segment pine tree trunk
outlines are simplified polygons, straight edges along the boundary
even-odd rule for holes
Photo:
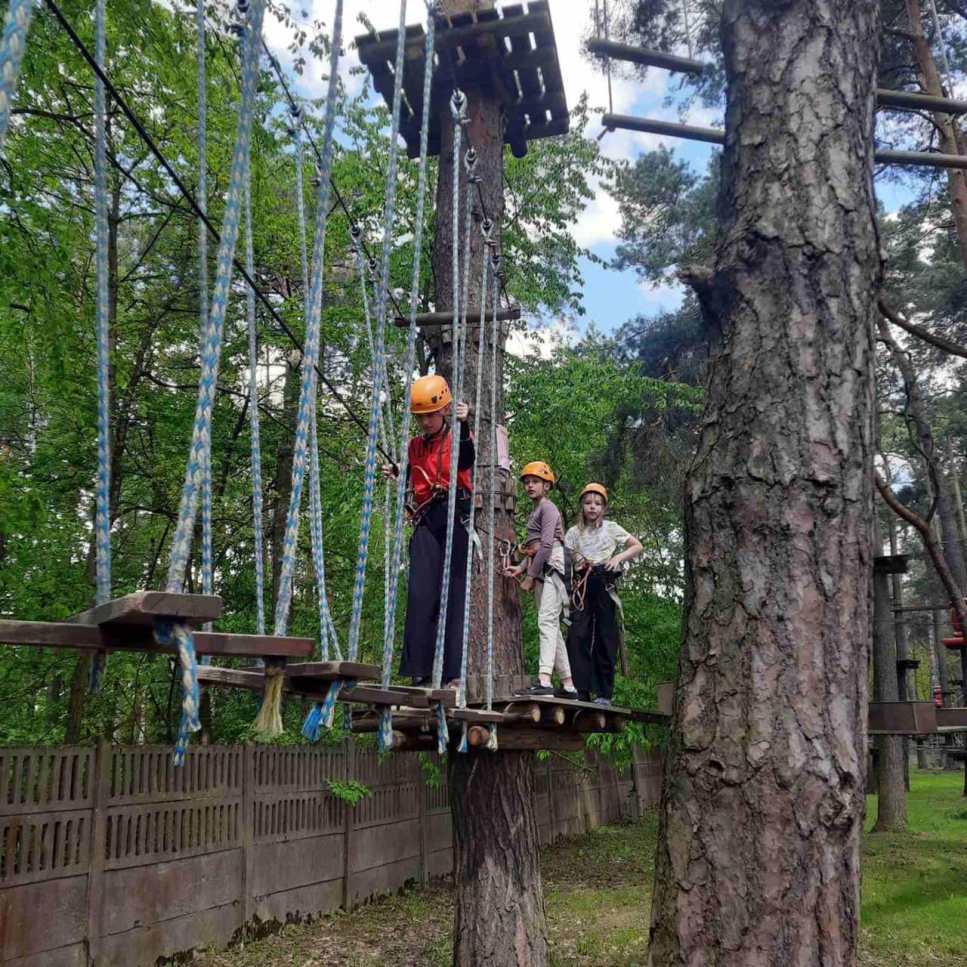
[[[860,845],[864,807],[871,574],[873,366],[872,318],[880,271],[871,177],[879,8],[875,0],[787,0],[725,0],[721,27],[728,85],[722,195],[723,238],[713,269],[691,271],[709,331],[722,331],[722,346],[713,362],[699,447],[686,484],[686,590],[682,652],[660,821],[650,951],[651,967],[710,964],[726,967],[855,965],[859,929]]]
[[[541,967],[547,964],[546,925],[540,866],[540,847],[534,800],[534,753],[470,749],[469,753],[449,755],[448,774],[454,835],[455,901],[454,966],[461,967]],[[499,244],[503,212],[503,128],[499,102],[467,88],[469,126],[465,130],[478,154],[476,169],[483,201],[475,198],[470,261],[470,312],[479,312],[482,262],[485,246],[480,221],[485,213],[494,221],[493,237]],[[453,123],[446,103],[437,188],[436,229],[433,258],[437,310],[453,310]],[[467,354],[463,397],[473,404],[478,365],[484,366],[479,438],[477,442],[478,493],[486,493],[490,465],[496,458],[489,445],[491,415],[501,424],[504,415],[503,380],[504,335],[498,347],[496,375],[491,371],[489,347],[481,360],[476,342]],[[520,675],[523,671],[520,610],[516,584],[495,573],[494,579],[494,675]],[[486,566],[475,574],[471,595],[472,621],[468,655],[470,674],[482,675],[486,670],[487,583]],[[434,355],[437,371],[452,380],[453,354],[448,332],[426,331],[426,341]],[[505,499],[499,502],[494,532],[498,536],[514,535],[514,515]],[[446,0],[440,11],[450,15],[494,6],[491,0]],[[486,505],[477,510],[477,526],[486,562],[488,543]],[[497,493],[517,490],[505,473],[497,471]],[[496,378],[497,409],[491,414],[489,389]],[[461,245],[463,237],[463,206],[461,202]],[[463,177],[463,156],[457,160]]]

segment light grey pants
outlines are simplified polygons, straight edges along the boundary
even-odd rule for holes
[[[567,594],[562,574],[557,570],[547,570],[544,580],[537,583],[535,594],[538,611],[538,624],[540,644],[539,663],[539,674],[549,676],[555,669],[562,681],[572,677],[565,643],[561,630],[561,617],[567,606]],[[558,546],[552,553],[550,561],[552,568],[560,557],[559,564],[563,567],[563,550]]]

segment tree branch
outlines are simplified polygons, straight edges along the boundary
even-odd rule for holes
[[[944,337],[933,334],[923,327],[910,322],[880,299],[878,303],[879,311],[889,322],[901,328],[925,342],[953,355],[963,358],[967,358],[967,348]]]
[[[883,500],[897,516],[914,527],[919,533],[926,550],[961,622],[962,627],[967,628],[967,607],[954,579],[943,551],[930,525],[912,510],[901,503],[879,473],[875,470],[875,486]]]

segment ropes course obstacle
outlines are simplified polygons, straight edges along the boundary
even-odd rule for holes
[[[394,233],[399,134],[403,132],[411,156],[419,154],[416,225],[404,374],[414,371],[417,326],[447,324],[452,332],[455,398],[461,398],[472,327],[480,330],[473,433],[478,434],[486,355],[489,351],[490,407],[494,412],[500,322],[521,316],[518,308],[500,309],[501,256],[474,172],[475,153],[469,141],[463,170],[453,166],[453,313],[418,313],[428,158],[433,151],[435,44],[441,26],[449,52],[468,28],[438,18],[436,4],[430,0],[427,32],[419,35],[424,86],[418,91],[403,90],[414,72],[402,69],[415,33],[405,25],[405,0],[401,4],[392,87],[376,83],[393,109],[380,262],[368,258],[374,281],[375,328],[369,313],[364,241],[353,224],[372,362],[373,381],[368,424],[351,415],[367,432],[362,518],[346,662],[342,656],[326,589],[315,393],[320,379],[345,406],[320,367],[320,332],[330,191],[351,217],[331,178],[343,4],[337,0],[330,46],[329,81],[316,177],[316,210],[310,271],[303,200],[302,115],[272,57],[289,101],[295,153],[306,334],[303,350],[291,489],[272,636],[264,634],[264,555],[257,363],[256,298],[298,346],[267,297],[256,287],[252,234],[251,145],[265,0],[238,0],[232,30],[241,40],[241,96],[222,228],[217,234],[207,216],[205,17],[203,0],[196,5],[197,38],[199,199],[193,198],[106,76],[104,0],[96,0],[96,52],[91,56],[53,0],[46,2],[95,72],[98,384],[98,470],[96,484],[96,607],[62,623],[0,620],[0,640],[7,644],[86,649],[96,652],[94,685],[100,677],[100,657],[111,651],[142,651],[176,656],[181,672],[184,699],[174,764],[181,765],[191,733],[198,729],[199,683],[262,692],[263,702],[255,727],[269,739],[282,733],[281,704],[285,693],[316,700],[302,731],[312,740],[332,724],[336,703],[369,709],[345,720],[353,733],[377,732],[381,749],[452,749],[449,724],[460,723],[459,752],[481,747],[496,751],[499,725],[502,749],[578,749],[589,732],[621,732],[629,720],[665,721],[664,714],[555,699],[525,700],[494,695],[493,654],[495,466],[490,460],[487,527],[488,617],[484,696],[468,701],[469,602],[476,533],[464,561],[453,561],[458,447],[452,445],[443,585],[431,688],[392,685],[391,681],[402,547],[410,414],[408,390],[397,445],[385,348],[390,301],[399,309],[390,287],[390,259]],[[106,242],[106,91],[111,95],[187,200],[198,221],[199,324],[201,368],[193,430],[165,591],[145,591],[110,599],[110,480]],[[246,312],[256,586],[256,635],[230,634],[210,630],[222,607],[214,593],[211,541],[211,426],[222,338],[234,269],[248,284]],[[385,553],[382,665],[358,662],[377,452],[381,449],[400,470],[395,488],[387,484],[384,503]],[[308,472],[312,558],[317,587],[322,661],[314,661],[314,640],[287,636],[303,489]],[[0,139],[5,129],[30,10],[13,0],[0,50]],[[447,608],[452,606],[449,579],[453,566],[467,568],[458,689],[441,687]],[[493,30],[520,54],[521,39],[532,26],[539,31],[546,77],[557,77],[560,67],[547,71],[549,16],[541,0],[534,0],[529,16],[475,17],[471,34]],[[469,312],[474,186],[484,208],[480,311]],[[454,91],[444,101],[453,124],[456,155],[459,159],[468,109],[451,51],[450,78]],[[183,593],[199,506],[202,524],[200,563],[202,594]],[[208,300],[207,232],[218,238],[215,284]],[[223,669],[205,664],[211,656],[249,658],[256,666]],[[533,127],[525,140],[556,133],[560,117],[541,131]],[[235,255],[244,210],[244,266]],[[489,452],[496,453],[496,427],[490,419]],[[370,50],[364,62],[378,65],[380,53]],[[411,137],[419,130],[419,151]]]

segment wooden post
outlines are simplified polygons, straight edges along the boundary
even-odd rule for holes
[[[87,931],[88,963],[92,965],[97,963],[100,952],[103,915],[104,878],[107,843],[107,807],[111,792],[111,744],[99,738],[94,757],[95,769],[93,783],[94,800],[93,805],[92,853],[89,866],[87,900]]]

